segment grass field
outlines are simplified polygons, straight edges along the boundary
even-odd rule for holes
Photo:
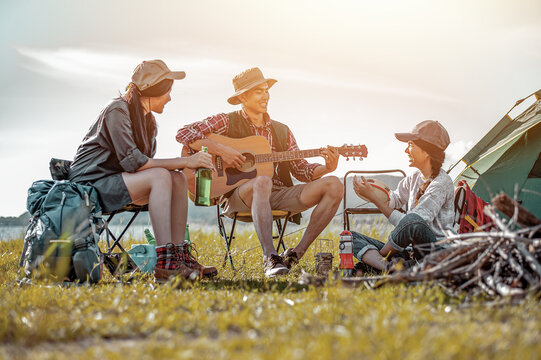
[[[148,276],[143,276],[130,283],[120,283],[108,275],[98,286],[62,287],[41,282],[30,285],[17,286],[18,270],[17,265],[23,240],[0,242],[0,358],[19,359],[117,359],[121,358],[206,359],[485,359],[539,359],[541,355],[541,313],[539,298],[530,297],[515,305],[506,300],[450,298],[438,287],[427,285],[405,286],[387,286],[374,291],[366,288],[348,288],[335,281],[321,288],[299,286],[297,282],[301,268],[313,273],[315,253],[309,252],[290,275],[274,280],[265,280],[261,264],[261,251],[254,233],[247,231],[238,235],[234,246],[237,271],[222,266],[224,250],[223,242],[217,234],[197,232],[191,236],[198,248],[201,262],[216,265],[220,272],[218,279],[191,284],[157,284]],[[329,233],[322,236],[334,239],[335,253],[338,243],[337,234]],[[287,238],[288,245],[297,242],[298,233]],[[141,238],[126,242],[143,242]],[[373,236],[384,236],[373,232]],[[336,256],[333,265],[338,263]]]

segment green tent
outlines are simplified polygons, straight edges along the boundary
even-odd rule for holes
[[[474,192],[485,201],[490,201],[491,197],[502,191],[512,197],[515,197],[515,183],[518,187],[518,199],[521,204],[539,218],[541,218],[541,90],[538,91],[519,101],[462,159],[450,168],[449,173],[456,173],[458,168],[459,173],[455,180],[455,185],[460,180],[466,180]],[[508,114],[526,99],[535,100],[535,102],[519,115],[513,118]]]

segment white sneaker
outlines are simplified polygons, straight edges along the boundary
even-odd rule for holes
[[[265,257],[264,259],[265,277],[273,277],[279,275],[288,274],[289,270],[284,264],[281,256],[273,254],[269,257]]]

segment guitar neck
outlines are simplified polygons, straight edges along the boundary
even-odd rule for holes
[[[307,150],[301,150],[291,151],[277,152],[262,154],[255,154],[255,162],[258,163],[277,162],[298,160],[306,158],[316,157],[321,155],[321,149],[311,149]]]

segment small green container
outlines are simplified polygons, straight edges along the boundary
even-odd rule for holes
[[[152,273],[157,262],[156,247],[155,245],[145,244],[134,244],[128,251],[128,253],[132,259],[141,271],[144,272]]]

